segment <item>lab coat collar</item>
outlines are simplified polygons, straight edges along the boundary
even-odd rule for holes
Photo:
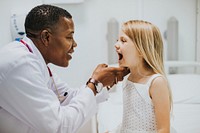
[[[33,52],[32,53],[36,56],[37,56],[38,59],[42,65],[43,67],[44,65],[43,69],[45,70],[43,70],[45,77],[46,81],[48,82],[50,77],[49,72],[47,68],[46,62],[45,61],[42,55],[31,39],[25,36],[22,40],[28,45]]]

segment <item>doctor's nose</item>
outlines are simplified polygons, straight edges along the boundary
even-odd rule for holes
[[[73,47],[77,47],[77,44],[75,40],[73,42]]]

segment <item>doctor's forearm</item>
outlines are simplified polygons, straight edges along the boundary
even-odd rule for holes
[[[89,120],[96,112],[97,105],[96,104],[96,99],[92,91],[87,87],[82,87],[84,88],[80,88],[80,90],[79,94],[78,94],[70,100],[69,104],[65,106],[61,106],[59,113],[58,111],[59,115],[57,116],[61,116],[60,121],[62,122],[58,122],[61,124],[60,128],[58,132],[60,133],[61,131],[73,133],[77,131],[77,129],[81,127],[84,122]],[[75,125],[77,126],[74,126]]]

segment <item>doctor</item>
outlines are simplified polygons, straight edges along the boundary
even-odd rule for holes
[[[96,94],[104,96],[104,93],[100,94],[103,86],[106,88],[122,80],[123,78],[128,72],[125,68],[121,68],[109,67],[105,64],[98,65],[85,85],[84,85],[78,89],[72,89],[67,84],[60,81],[56,74],[52,72],[48,66],[49,62],[62,67],[67,67],[74,51],[74,49],[77,45],[73,37],[74,31],[74,25],[71,14],[61,8],[49,5],[41,5],[32,9],[28,14],[25,21],[25,25],[26,37],[19,42],[12,42],[0,50],[0,133],[75,133],[83,124],[86,121],[92,117],[96,111],[97,105],[98,104]],[[76,74],[73,76],[77,76],[80,74]]]

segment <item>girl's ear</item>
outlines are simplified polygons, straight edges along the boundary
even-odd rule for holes
[[[41,33],[41,40],[45,46],[48,46],[49,42],[49,40],[50,34],[48,30],[43,30]]]

